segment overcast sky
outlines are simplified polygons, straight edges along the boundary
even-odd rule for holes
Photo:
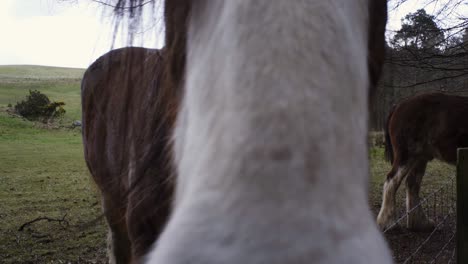
[[[0,65],[15,64],[29,64],[85,68],[97,58],[112,47],[113,25],[112,16],[103,14],[101,5],[84,0],[61,3],[57,0],[0,0],[0,33],[1,37],[0,44]],[[143,44],[139,39],[136,43],[149,47],[157,47],[161,45],[161,40],[157,41],[149,37],[157,34],[145,34],[147,40]],[[115,47],[123,46],[124,41],[117,37]]]
[[[85,68],[97,58],[112,47],[112,35],[113,29],[112,16],[104,14],[100,5],[87,0],[80,0],[63,3],[56,0],[0,0],[0,33],[1,37],[0,44],[0,65],[17,64],[27,64]],[[395,30],[400,27],[400,18],[410,12],[414,12],[417,8],[421,8],[423,1],[411,0],[397,11],[390,14],[389,27]],[[161,39],[150,38],[150,36],[162,36],[161,29],[153,23],[145,26],[145,39],[136,40],[139,46],[154,47],[160,47],[162,43]],[[117,37],[114,47],[124,46],[125,41]],[[433,6],[425,9],[431,14]]]

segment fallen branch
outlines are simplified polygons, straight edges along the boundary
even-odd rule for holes
[[[57,222],[60,224],[65,223],[68,227],[69,223],[65,218],[67,215],[66,213],[61,219],[45,217],[38,217],[21,225],[18,231],[23,231],[25,227],[32,224],[36,222],[43,221],[45,220],[49,222]]]
[[[30,235],[34,238],[42,239],[41,238],[51,237],[50,236],[49,234],[38,234],[34,233]]]

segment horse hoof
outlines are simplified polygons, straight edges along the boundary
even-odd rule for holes
[[[377,219],[377,224],[379,228],[379,230],[383,232],[384,231],[389,230],[387,229],[392,229],[398,226],[398,224],[394,222],[396,221],[390,220],[384,220],[380,218]]]
[[[429,219],[425,219],[424,221],[421,221],[408,226],[407,228],[411,231],[416,232],[429,232],[433,231],[435,227],[435,223],[433,220]]]

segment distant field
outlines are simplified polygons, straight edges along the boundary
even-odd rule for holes
[[[43,80],[48,79],[56,80],[57,79],[81,79],[85,69],[75,68],[49,67],[50,66],[25,65],[0,65],[0,79],[39,79]]]
[[[36,89],[46,94],[53,100],[64,101],[66,112],[62,124],[69,125],[72,120],[80,120],[80,79],[85,70],[35,66],[0,66],[0,263],[106,263],[105,225],[103,220],[98,221],[96,225],[83,226],[100,215],[100,207],[96,189],[87,171],[83,157],[80,130],[60,129],[45,129],[32,122],[9,116],[5,111],[7,104],[14,104],[28,94],[28,89]],[[390,166],[383,158],[383,147],[370,147],[371,168],[370,191],[370,204],[375,214],[380,207],[382,184]],[[432,191],[454,174],[454,168],[439,162],[432,162],[423,181],[422,193],[424,195]],[[17,231],[21,225],[38,217],[45,217],[59,219],[65,216],[67,223],[41,221],[29,225],[22,231]],[[399,207],[404,207],[403,196],[404,192],[400,190]]]
[[[15,105],[19,101],[23,100],[30,90],[36,89],[49,96],[50,99],[56,101],[65,101],[65,105],[66,113],[64,117],[64,121],[69,122],[73,120],[81,118],[80,91],[80,82],[85,69],[64,68],[37,66],[21,66],[0,66],[0,106],[5,106],[9,104]]]

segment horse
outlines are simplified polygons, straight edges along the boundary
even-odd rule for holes
[[[164,51],[132,47],[113,50],[100,57],[86,70],[82,82],[82,127],[85,161],[94,180],[101,192],[103,210],[109,227],[108,238],[108,248],[112,263],[125,263],[136,262],[147,253],[155,238],[160,234],[169,215],[174,185],[170,160],[170,128],[174,122],[167,113],[171,111],[168,105],[170,97],[161,89],[157,89],[163,75]]]
[[[174,178],[173,191],[168,217],[161,233],[157,234],[148,254],[138,260],[150,263],[391,263],[390,253],[370,211],[367,201],[368,172],[367,139],[368,103],[382,69],[385,42],[386,0],[272,1],[261,0],[229,1],[196,1],[166,0],[164,6],[165,38],[163,74],[156,88],[168,95],[173,107],[162,106],[161,113],[174,117],[168,125],[171,138],[167,155],[171,160]],[[117,9],[141,8],[147,3],[143,0],[117,0]],[[132,18],[143,12],[129,12]],[[158,208],[158,201],[154,200],[154,209]]]
[[[387,118],[385,129],[385,155],[392,165],[391,169],[386,178],[383,188],[383,199],[381,208],[377,218],[378,225],[384,230],[394,223],[395,211],[395,195],[402,180],[406,178],[406,208],[409,213],[407,219],[407,228],[416,231],[428,231],[434,228],[434,221],[428,218],[421,207],[416,207],[420,202],[419,192],[427,163],[435,158],[455,166],[457,157],[457,148],[468,147],[468,124],[465,120],[468,115],[468,97],[444,94],[439,92],[421,94],[404,100],[392,108]]]

